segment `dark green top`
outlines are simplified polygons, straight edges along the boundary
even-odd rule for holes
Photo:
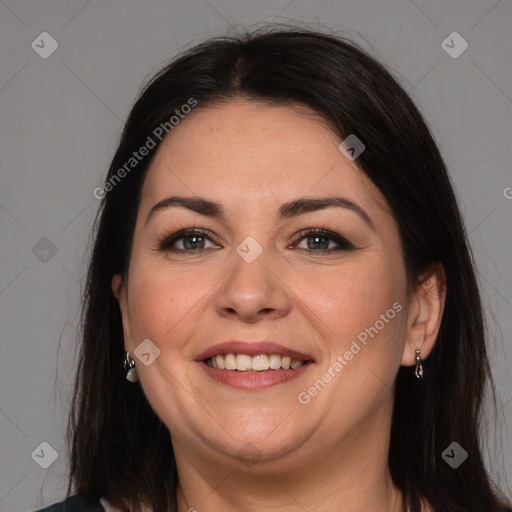
[[[99,501],[88,497],[76,495],[78,496],[69,497],[64,501],[39,510],[34,512],[105,512]],[[506,509],[506,512],[512,512],[512,509]]]
[[[81,496],[77,495],[69,498],[62,502],[54,504],[48,507],[41,509],[35,512],[105,512],[104,509],[98,500],[93,499],[89,497]]]

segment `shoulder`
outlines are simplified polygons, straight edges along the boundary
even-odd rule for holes
[[[76,495],[68,498],[62,502],[53,504],[48,507],[41,509],[35,512],[105,512],[105,510],[98,500],[82,495]]]

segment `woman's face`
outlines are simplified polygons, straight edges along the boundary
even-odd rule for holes
[[[357,444],[358,436],[384,431],[391,412],[394,379],[403,358],[408,326],[406,278],[397,225],[378,190],[337,147],[341,141],[320,119],[301,107],[273,107],[241,100],[196,110],[175,127],[158,151],[144,183],[135,231],[128,279],[120,285],[117,277],[112,284],[122,309],[126,348],[135,358],[142,387],[156,413],[169,428],[177,454],[185,451],[223,460],[299,461],[332,454]],[[215,364],[237,369],[214,368]]]

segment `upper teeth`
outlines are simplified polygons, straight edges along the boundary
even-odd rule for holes
[[[273,355],[260,354],[262,355],[252,356],[244,354],[231,354],[219,355],[207,359],[205,363],[214,368],[229,370],[248,371],[263,371],[271,369],[296,369],[305,364],[306,361],[291,359],[291,357],[272,354]]]

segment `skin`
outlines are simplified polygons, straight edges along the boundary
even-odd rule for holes
[[[132,354],[141,341],[148,338],[160,349],[160,356],[148,367],[136,360],[140,382],[151,405],[170,431],[179,473],[179,511],[331,511],[402,510],[402,495],[392,484],[387,463],[395,378],[400,365],[414,365],[416,348],[425,359],[435,343],[444,304],[444,279],[442,269],[433,266],[424,283],[408,290],[397,224],[375,186],[337,149],[341,139],[315,114],[300,106],[269,106],[243,100],[235,100],[214,106],[199,107],[175,127],[157,152],[143,187],[127,280],[115,275],[111,285],[122,312],[126,349]],[[195,360],[198,354],[214,344],[233,339],[250,341],[271,340],[308,354],[315,362],[298,379],[267,389],[252,391],[233,388],[210,379]],[[299,402],[297,396],[311,387],[351,345],[360,332],[373,325],[396,302],[403,307],[307,405]],[[322,198],[337,195],[359,204],[374,224],[373,229],[358,213],[346,208],[332,207],[284,219],[277,217],[280,204],[302,198]],[[186,227],[204,228],[216,238],[185,254],[158,250],[159,240]],[[223,204],[225,219],[206,216],[179,206],[158,210],[145,224],[150,209],[168,196],[197,196]],[[327,228],[353,243],[355,250],[313,253],[306,250],[313,239],[296,235],[306,228]],[[250,235],[264,250],[250,265],[237,254],[236,247]],[[320,240],[331,250],[338,247],[336,241]],[[183,238],[174,245],[183,248]]]

